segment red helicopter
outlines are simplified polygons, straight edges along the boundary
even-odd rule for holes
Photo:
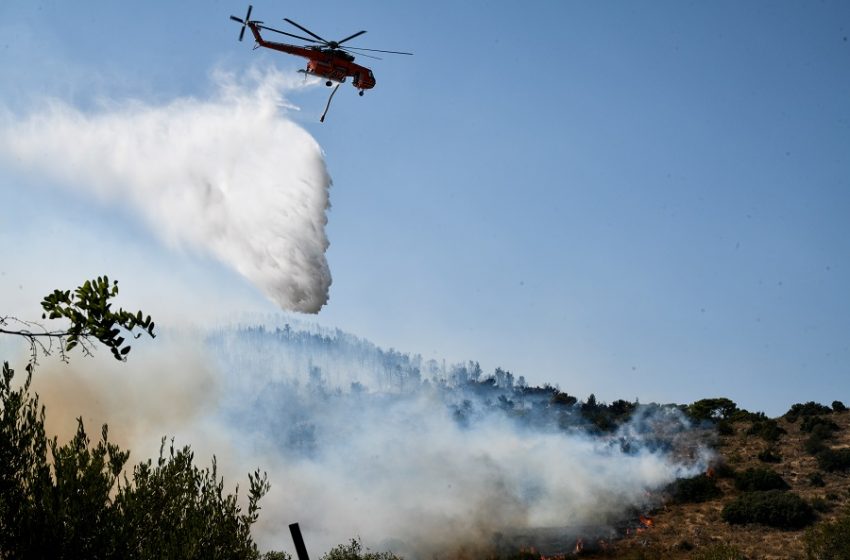
[[[328,87],[337,84],[330,96],[324,113],[319,121],[323,122],[334,94],[338,88],[348,77],[352,77],[352,85],[359,90],[359,95],[363,96],[365,90],[373,88],[376,84],[375,76],[370,69],[355,63],[355,55],[351,51],[364,51],[406,55],[410,55],[414,53],[345,46],[340,45],[367,32],[362,30],[338,41],[328,41],[292,20],[284,17],[286,22],[301,30],[312,38],[300,36],[263,25],[263,21],[251,20],[252,5],[250,5],[244,19],[231,15],[230,19],[243,25],[239,35],[239,41],[243,40],[246,27],[250,29],[256,41],[255,48],[263,47],[309,59],[305,70],[299,70],[306,75],[313,75],[325,79]],[[259,30],[266,30],[304,41],[310,44],[304,46],[268,41],[262,38]],[[360,52],[355,53],[359,55],[380,60],[380,58]]]

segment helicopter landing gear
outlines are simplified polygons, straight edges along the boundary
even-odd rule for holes
[[[331,87],[333,84],[333,82],[329,80],[324,84],[328,87]]]

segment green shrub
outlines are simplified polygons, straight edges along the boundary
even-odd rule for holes
[[[814,433],[804,441],[804,450],[810,455],[816,456],[820,453],[828,449],[824,441],[824,438],[818,433]]]
[[[729,464],[722,460],[712,467],[714,471],[714,475],[719,478],[733,478],[736,476],[736,472]]]
[[[747,435],[755,435],[769,442],[775,442],[779,440],[780,436],[787,433],[786,430],[781,427],[775,419],[766,419],[753,422],[751,427],[747,430]]]
[[[729,419],[734,422],[754,422],[766,420],[767,416],[762,412],[752,412],[742,409],[737,409],[730,415]]]
[[[821,404],[810,401],[804,404],[794,404],[784,416],[789,422],[796,422],[799,417],[812,416],[831,413],[832,409]]]
[[[710,398],[697,401],[686,407],[686,413],[692,418],[697,421],[715,421],[724,419],[728,419],[738,410],[736,404],[728,398]]]
[[[685,551],[690,551],[694,549],[694,545],[690,542],[686,540],[683,539],[675,545],[675,549]]]
[[[621,420],[625,420],[629,419],[637,406],[637,403],[626,401],[622,399],[618,399],[610,404],[608,407],[608,412],[616,419]]]
[[[402,558],[390,552],[371,552],[368,548],[364,550],[363,546],[359,538],[352,539],[348,545],[339,545],[335,547],[323,556],[321,560],[402,560]]]
[[[576,404],[578,399],[564,392],[558,392],[554,395],[553,395],[550,402],[557,405],[563,406],[570,407]]]
[[[843,412],[847,410],[847,408],[843,403],[842,401],[835,400],[832,404],[832,410],[835,412]]]
[[[716,544],[705,548],[701,548],[692,554],[690,558],[693,560],[746,560],[746,556],[735,547],[730,545],[722,544]]]
[[[250,474],[246,508],[239,507],[237,494],[226,494],[214,460],[211,468],[198,468],[190,447],[166,452],[164,439],[158,460],[139,463],[132,470],[132,478],[119,479],[130,454],[109,441],[106,424],[102,428],[100,441],[92,443],[80,418],[75,436],[64,446],[45,437],[45,410],[30,389],[31,374],[17,390],[13,381],[14,372],[4,362],[0,379],[0,558],[125,558],[131,560],[153,558],[222,558],[256,560],[259,554],[250,534],[250,528],[258,519],[259,501],[269,488],[265,475]]]
[[[698,503],[708,501],[721,496],[722,492],[716,483],[714,479],[704,474],[695,477],[679,479],[670,485],[667,490],[671,497],[672,503]]]
[[[734,435],[735,432],[733,424],[728,420],[721,420],[717,423],[716,427],[718,434],[724,436],[729,436]]]
[[[782,461],[782,457],[771,448],[767,448],[759,453],[757,457],[761,461],[767,463],[779,463]]]
[[[761,468],[750,468],[742,472],[739,472],[735,480],[735,486],[738,490],[746,492],[774,490],[787,490],[789,486],[780,475],[771,469]]]
[[[832,522],[821,523],[808,529],[803,537],[806,555],[811,560],[845,560],[850,558],[850,510]]]
[[[826,498],[817,496],[819,497],[812,498],[810,503],[811,503],[812,508],[819,512],[823,513],[827,512],[831,510],[833,506]]]
[[[722,516],[725,521],[731,524],[741,524],[758,523],[774,527],[788,529],[799,529],[813,522],[815,518],[815,513],[811,506],[797,494],[776,490],[749,492],[743,494],[725,506],[722,511]]]
[[[821,473],[819,472],[814,472],[809,475],[808,480],[810,485],[816,487],[824,487],[826,484]]]
[[[834,422],[821,416],[805,416],[800,425],[801,431],[807,433],[815,433],[816,430],[822,437],[826,437],[839,430],[839,426]]]
[[[840,449],[825,449],[816,455],[820,469],[827,472],[845,471],[850,470],[850,448],[844,448]]]

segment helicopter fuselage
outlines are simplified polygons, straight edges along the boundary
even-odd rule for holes
[[[247,25],[251,30],[258,46],[267,48],[308,59],[305,74],[314,75],[330,81],[342,83],[350,76],[353,80],[352,85],[360,91],[373,88],[376,84],[376,80],[371,70],[354,62],[354,56],[340,50],[322,47],[306,47],[264,40],[260,34],[257,23],[249,21]]]

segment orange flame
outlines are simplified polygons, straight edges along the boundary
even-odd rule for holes
[[[649,528],[653,527],[654,523],[654,521],[650,518],[643,515],[639,515],[639,521],[644,527]]]
[[[583,541],[582,539],[578,539],[575,546],[574,553],[576,554],[581,553],[584,547]]]

